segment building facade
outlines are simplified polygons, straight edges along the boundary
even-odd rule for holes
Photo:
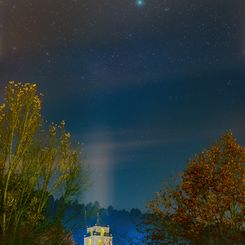
[[[111,236],[109,227],[99,226],[100,225],[95,225],[95,226],[87,228],[87,236],[84,237],[84,245],[113,245],[112,240],[112,234]]]

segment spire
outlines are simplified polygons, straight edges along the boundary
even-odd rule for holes
[[[97,212],[97,225],[101,224],[100,223],[100,219],[99,212]]]
[[[87,211],[85,206],[84,215],[84,225],[87,226]]]

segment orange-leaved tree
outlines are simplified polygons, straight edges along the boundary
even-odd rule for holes
[[[165,188],[160,190],[152,201],[149,202],[149,210],[151,214],[147,221],[151,228],[150,238],[153,244],[161,241],[163,245],[167,237],[163,230],[171,237],[182,239],[189,241],[195,244],[242,244],[245,238],[245,205],[245,148],[237,143],[231,132],[229,132],[224,135],[213,145],[208,149],[202,152],[189,161],[187,168],[181,176],[180,182],[173,188]],[[160,223],[163,227],[158,227]]]

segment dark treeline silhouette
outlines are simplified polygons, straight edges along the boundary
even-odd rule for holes
[[[145,215],[138,209],[134,208],[130,211],[124,210],[117,210],[110,206],[107,208],[101,208],[99,203],[97,202],[85,204],[81,204],[77,201],[71,202],[65,202],[63,198],[58,199],[54,199],[52,196],[49,201],[49,205],[46,211],[46,215],[51,223],[62,224],[66,230],[72,233],[74,241],[78,244],[83,244],[84,235],[86,234],[86,229],[88,226],[92,226],[96,224],[98,220],[98,213],[99,215],[99,224],[105,226],[109,225],[113,236],[113,243],[118,245],[137,244],[142,244],[143,234],[138,230],[138,226],[142,221]]]

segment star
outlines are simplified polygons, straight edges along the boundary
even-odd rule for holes
[[[144,5],[144,0],[137,0],[136,3],[136,5],[140,7]]]

